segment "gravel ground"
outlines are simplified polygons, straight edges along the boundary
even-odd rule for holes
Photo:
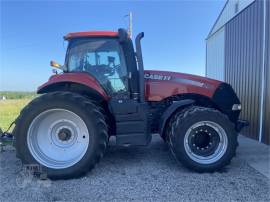
[[[154,135],[152,143],[147,147],[130,147],[110,146],[105,156],[93,171],[89,172],[86,176],[79,179],[54,181],[46,180],[38,180],[27,175],[27,173],[22,171],[21,163],[15,156],[15,151],[11,150],[0,153],[0,201],[34,201],[38,200],[45,201],[87,201],[85,200],[97,201],[188,201],[270,201],[269,190],[270,192],[270,181],[247,164],[238,158],[234,158],[230,166],[218,173],[208,174],[200,174],[189,171],[175,161],[168,149],[158,135]],[[245,154],[238,153],[237,156]]]

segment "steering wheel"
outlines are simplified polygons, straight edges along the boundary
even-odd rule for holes
[[[85,70],[91,73],[93,73],[99,75],[110,76],[114,74],[114,72],[115,72],[113,67],[110,67],[106,65],[101,65],[93,66],[89,65],[88,67],[88,65],[84,67]]]
[[[103,74],[107,76],[112,76],[115,72],[115,67],[112,67],[105,65],[100,69]]]
[[[111,67],[112,69],[112,75],[115,74],[116,71],[118,73],[121,66],[119,63],[118,65],[113,66],[115,67]]]
[[[120,67],[120,64],[112,67],[105,65],[99,66],[96,68],[95,68],[98,73],[108,76],[111,76],[115,74],[115,72],[118,72]]]

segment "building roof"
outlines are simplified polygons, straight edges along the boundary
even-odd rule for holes
[[[220,29],[228,22],[236,16],[241,12],[247,7],[252,4],[256,0],[227,0],[223,8],[215,22],[210,31],[207,37],[207,39],[209,38]]]
[[[208,39],[213,33],[214,28],[215,28],[217,23],[219,20],[221,16],[224,11],[224,10],[227,5],[229,0],[227,0],[221,11],[218,16],[210,30],[210,31],[207,36]]]
[[[85,31],[83,32],[75,32],[69,33],[66,35],[64,37],[65,40],[69,40],[73,38],[86,37],[116,37],[118,36],[118,32],[110,31]]]

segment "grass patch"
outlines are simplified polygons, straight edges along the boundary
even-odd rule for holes
[[[0,100],[3,96],[4,97],[8,100],[13,99],[19,100],[17,99],[32,99],[38,95],[34,92],[24,92],[8,91],[0,91]]]
[[[4,100],[0,100],[0,129],[1,127],[3,131],[7,130],[10,124],[16,119],[20,112],[23,107],[30,102],[31,99],[27,98],[23,98],[25,99],[18,99]]]

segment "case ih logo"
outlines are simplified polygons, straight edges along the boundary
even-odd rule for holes
[[[161,75],[155,74],[151,74],[147,73],[144,75],[145,79],[160,80],[171,80],[171,76]]]
[[[189,79],[185,78],[182,78],[174,77],[166,75],[152,74],[147,73],[143,75],[145,79],[155,80],[172,81],[179,82],[177,83],[192,85],[201,87],[210,88],[208,89],[213,88],[213,86],[209,84],[202,82]]]

